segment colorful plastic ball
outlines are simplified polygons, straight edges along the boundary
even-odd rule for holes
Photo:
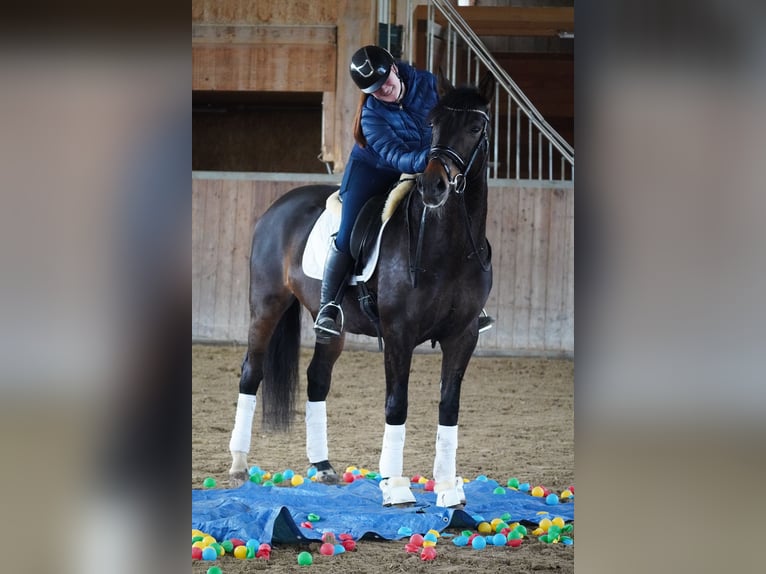
[[[209,560],[207,561],[217,560],[218,554],[215,548],[209,546],[203,549],[201,556],[203,560]]]
[[[508,487],[518,489],[520,485],[520,484],[517,478],[513,477],[508,479],[507,484]]]
[[[521,546],[522,542],[522,538],[514,538],[516,539],[512,539],[507,542],[507,545],[513,547],[517,547]]]
[[[570,490],[566,489],[562,491],[560,496],[561,500],[568,500],[568,499],[573,497],[573,495]]]
[[[251,475],[249,480],[252,482],[256,484],[261,484],[262,480],[262,475],[258,473]]]
[[[467,537],[463,535],[460,535],[453,538],[452,543],[456,546],[462,547],[467,545],[468,543],[468,537]]]
[[[211,544],[210,547],[214,549],[217,553],[218,556],[221,556],[225,554],[225,550],[223,548],[218,542]]]
[[[279,484],[283,482],[284,478],[283,474],[279,472],[275,473],[272,479],[273,483],[275,484]]]
[[[560,528],[564,528],[565,526],[565,522],[563,518],[559,516],[552,519],[552,524],[557,526]]]
[[[309,467],[306,474],[307,478],[311,479],[313,477],[317,474],[317,470],[315,466],[310,466],[312,467]]]
[[[326,542],[320,546],[320,554],[324,555],[325,556],[332,556],[334,553],[334,544]]]
[[[486,482],[488,481],[488,477],[486,475],[482,474],[479,475],[478,474],[475,480],[477,481]]]
[[[320,516],[314,513],[309,513],[307,516],[308,521],[312,522],[316,522],[320,520]]]
[[[514,529],[514,531],[519,532],[524,536],[526,536],[528,532],[527,529],[524,525],[518,524]]]
[[[534,497],[542,497],[544,494],[544,490],[543,488],[539,486],[535,486],[531,491],[531,495]]]
[[[222,572],[221,568],[217,566],[212,566],[214,567],[210,567],[207,571],[207,574],[222,574]]]
[[[352,472],[344,472],[342,476],[343,481],[347,483],[352,483],[355,479],[355,478]]]
[[[400,537],[408,537],[412,535],[413,533],[411,528],[405,526],[401,526],[397,531],[397,535]]]
[[[322,542],[325,543],[329,543],[333,545],[336,543],[336,538],[333,532],[324,532],[321,537]]]
[[[246,543],[245,542],[246,547],[253,548],[257,549],[260,545],[261,544],[259,540],[254,538],[250,538],[252,539],[248,539]]]
[[[412,476],[410,480],[411,483],[419,483],[419,481],[421,477],[419,474],[416,474]]]
[[[552,521],[548,518],[544,518],[539,522],[539,526],[543,531],[547,532],[551,525],[552,525]]]
[[[436,551],[434,547],[424,547],[421,553],[421,560],[426,561],[430,561],[436,559]]]
[[[482,522],[478,524],[477,529],[479,533],[484,534],[488,534],[492,532],[492,529],[490,524],[486,522]]]
[[[561,542],[566,545],[573,545],[573,539],[570,537],[566,536],[562,536],[561,538]]]
[[[193,536],[191,541],[192,543],[192,544],[196,542],[201,541],[205,538],[204,537],[203,535],[195,535],[197,536]]]
[[[216,480],[212,477],[208,477],[204,479],[203,484],[204,488],[212,488],[216,486]]]
[[[346,539],[341,541],[341,544],[346,551],[354,551],[356,548],[356,542],[352,539]]]
[[[498,533],[504,530],[509,530],[509,526],[505,522],[501,522],[496,525],[495,526],[495,532]]]
[[[507,541],[506,537],[502,534],[498,533],[499,534],[495,534],[492,538],[493,541],[493,545],[497,546],[501,546],[505,545]]]
[[[427,541],[435,543],[438,541],[438,537],[433,533],[432,532],[428,532],[424,537],[423,535],[423,542]]]
[[[208,546],[216,542],[215,538],[209,535],[205,535],[202,540],[203,544],[206,546]]]
[[[436,542],[431,540],[424,540],[422,546],[425,547],[432,546],[436,546]]]
[[[230,540],[225,540],[221,545],[225,552],[231,553],[233,550],[234,546],[231,540],[229,539]]]
[[[433,479],[428,479],[430,480],[427,480],[424,486],[424,490],[428,492],[434,492],[435,482]]]
[[[292,486],[299,486],[304,483],[304,478],[300,475],[295,474],[297,475],[293,475],[290,479],[290,482]]]
[[[246,549],[246,553],[245,558],[248,559],[252,559],[256,557],[257,548],[245,547]]]
[[[243,546],[238,546],[234,548],[233,553],[234,557],[240,559],[246,559],[247,557],[248,549],[246,546],[242,545]]]
[[[418,533],[415,533],[410,537],[409,542],[417,546],[422,546],[422,545],[424,541],[424,536]]]
[[[509,532],[507,536],[507,540],[521,539],[523,538],[523,534],[517,530],[512,530],[514,531]]]
[[[283,471],[282,475],[284,480],[291,480],[292,478],[295,474],[293,470],[291,469],[287,469]]]
[[[257,473],[261,473],[263,471],[262,470],[259,466],[255,465],[254,465],[250,467],[248,473],[250,474],[248,475],[253,475]]]
[[[473,549],[478,550],[484,549],[486,546],[486,540],[485,538],[481,536],[477,536],[472,540],[471,545]]]
[[[271,480],[267,480],[262,483],[263,488],[264,487],[273,487],[275,483]]]
[[[234,548],[245,545],[245,541],[241,539],[237,538],[231,538],[230,540]]]
[[[198,547],[192,547],[192,559],[197,560],[201,560],[202,558],[202,549]]]
[[[200,540],[193,543],[192,546],[193,548],[196,547],[200,549],[201,550],[208,546],[206,543]]]
[[[345,548],[342,544],[335,544],[334,547],[334,554],[340,554],[345,553],[346,549]]]
[[[506,491],[504,487],[498,486],[493,490],[493,494],[498,495],[502,495],[506,494]]]
[[[519,486],[519,490],[523,492],[525,492],[529,490],[530,488],[530,484],[528,483],[521,483]]]
[[[551,493],[546,496],[545,500],[546,504],[550,505],[554,505],[559,504],[559,500],[558,495],[554,494],[556,493]]]
[[[421,547],[413,544],[412,543],[409,543],[405,544],[405,551],[408,553],[413,554],[417,554],[420,550]]]
[[[307,566],[313,564],[313,557],[309,552],[303,551],[298,554],[297,559],[297,563],[302,566]]]

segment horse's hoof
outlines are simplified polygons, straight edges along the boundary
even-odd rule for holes
[[[455,509],[464,507],[466,502],[463,486],[463,481],[461,477],[457,477],[452,481],[446,481],[438,483],[434,486],[434,491],[437,495],[436,500],[436,506],[441,507]]]
[[[416,500],[409,486],[410,482],[408,478],[404,477],[393,477],[382,480],[379,485],[383,496],[383,506],[388,507],[392,506],[402,508],[413,505]]]
[[[229,474],[229,486],[232,488],[237,488],[241,486],[250,479],[246,471],[237,471]]]
[[[317,470],[314,476],[315,481],[324,484],[332,485],[340,483],[341,481],[340,477],[328,461],[325,460],[311,465],[308,470],[313,468]]]

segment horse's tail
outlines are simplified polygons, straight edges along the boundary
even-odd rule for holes
[[[265,358],[262,390],[263,410],[262,425],[264,429],[274,431],[287,431],[291,426],[295,410],[295,397],[298,384],[298,374],[301,328],[301,306],[297,298],[285,312],[279,321],[270,340]]]

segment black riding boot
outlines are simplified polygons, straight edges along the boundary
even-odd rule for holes
[[[338,250],[333,240],[324,270],[320,298],[319,311],[314,326],[318,343],[328,343],[332,337],[340,336],[343,328],[343,318],[341,305],[354,259],[351,255]]]

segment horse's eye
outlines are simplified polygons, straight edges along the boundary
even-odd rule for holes
[[[476,134],[480,133],[481,131],[481,127],[477,126],[475,126],[471,128],[471,133]]]

